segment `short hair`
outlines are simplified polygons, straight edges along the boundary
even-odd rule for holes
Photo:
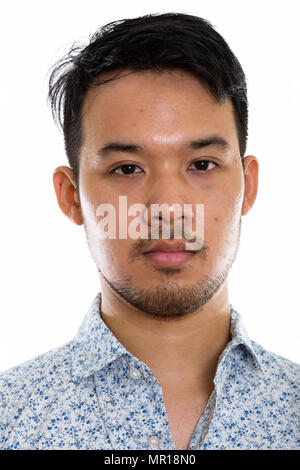
[[[246,150],[248,131],[248,108],[246,78],[241,65],[221,35],[215,30],[210,22],[200,17],[182,13],[155,13],[139,17],[114,21],[101,27],[90,37],[88,45],[73,44],[68,53],[53,66],[49,80],[48,100],[50,101],[53,118],[63,131],[66,154],[78,185],[79,181],[80,151],[83,140],[82,123],[82,105],[88,88],[113,80],[115,76],[107,80],[101,80],[101,73],[108,71],[120,71],[124,70],[160,72],[179,69],[192,72],[206,85],[219,104],[230,98],[233,106],[241,159],[244,165],[243,158]]]

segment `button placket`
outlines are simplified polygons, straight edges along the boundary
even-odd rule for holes
[[[129,360],[127,372],[132,387],[136,387],[140,384],[142,384],[144,388],[144,393],[147,389],[147,394],[149,394],[148,412],[149,418],[147,421],[147,426],[141,426],[139,420],[134,425],[130,424],[132,435],[138,447],[144,442],[144,445],[146,445],[153,449],[161,449],[161,445],[165,445],[166,438],[170,446],[175,449],[170,437],[166,437],[169,432],[168,424],[166,416],[157,416],[157,412],[160,415],[163,409],[163,402],[161,385],[149,370],[137,361]],[[161,420],[163,420],[163,431],[161,427]],[[141,414],[140,416],[142,421],[145,416]],[[161,436],[163,432],[164,437]]]

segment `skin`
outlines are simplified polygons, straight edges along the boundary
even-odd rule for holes
[[[71,168],[62,165],[54,170],[53,181],[59,207],[68,218],[77,225],[84,225],[90,251],[98,269],[102,295],[101,315],[105,323],[128,350],[147,365],[162,386],[172,434],[177,448],[186,448],[193,430],[213,389],[213,382],[219,356],[230,339],[230,304],[228,290],[228,274],[238,250],[242,217],[248,213],[256,199],[258,183],[258,161],[254,155],[245,156],[243,169],[240,156],[232,103],[229,99],[220,105],[205,86],[190,72],[177,70],[160,73],[123,71],[117,80],[89,89],[83,104],[83,143],[80,156],[80,179],[78,189]],[[118,195],[126,195],[128,203],[159,204],[204,204],[205,256],[201,250],[179,269],[158,268],[141,253],[158,240],[108,239],[98,240],[96,209],[100,203],[110,203],[115,206],[118,221]],[[96,152],[109,141],[118,141],[144,146],[145,152],[132,153],[116,152],[101,161]],[[210,146],[197,150],[188,150],[183,146],[187,141],[216,134],[225,139],[230,146],[226,151]],[[132,175],[111,174],[111,170],[126,164],[136,165]],[[209,160],[213,163],[204,171],[197,170],[192,163],[198,160]],[[184,437],[177,436],[178,426],[187,423]],[[111,78],[115,73],[104,73],[101,78]]]

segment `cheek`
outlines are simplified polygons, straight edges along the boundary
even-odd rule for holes
[[[95,247],[95,256],[97,260],[97,264],[99,268],[108,279],[116,279],[116,275],[118,278],[118,273],[116,267],[118,267],[120,262],[116,244],[113,244],[114,240],[106,239],[104,240],[100,240],[98,247]]]
[[[232,240],[233,234],[236,234],[236,231],[239,226],[243,201],[241,191],[231,195],[231,196],[227,193],[226,199],[221,199],[221,197],[211,202],[205,206],[205,235],[208,245],[223,246]]]
[[[107,239],[100,242],[98,261],[98,265],[108,279],[118,280],[123,278],[128,273],[128,269],[129,259],[128,257],[130,249],[130,240],[122,240],[114,239],[116,240]],[[134,271],[134,262],[133,265],[130,265],[129,272]]]

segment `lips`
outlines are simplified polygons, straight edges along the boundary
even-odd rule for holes
[[[190,260],[195,256],[195,251],[185,250],[185,242],[179,240],[177,241],[167,242],[161,241],[156,243],[147,251],[143,253],[148,260],[159,266],[172,268],[178,267]]]
[[[186,250],[186,243],[183,241],[178,240],[176,241],[171,241],[173,242],[167,241],[160,241],[156,243],[148,250],[144,252],[144,254],[154,252],[184,252],[189,250]]]
[[[177,268],[181,266],[191,260],[196,255],[195,252],[187,251],[168,252],[164,251],[152,251],[153,252],[144,253],[144,258],[158,266],[168,268]]]

